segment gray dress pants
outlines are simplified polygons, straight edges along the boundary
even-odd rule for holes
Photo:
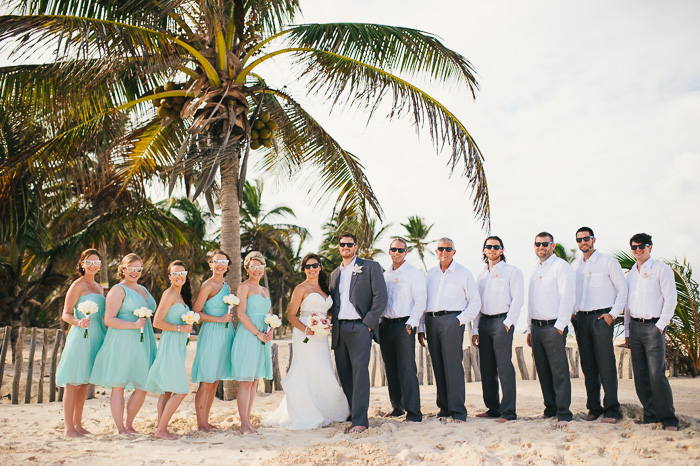
[[[415,332],[408,333],[404,326],[409,317],[393,319],[383,319],[379,325],[380,347],[385,367],[389,396],[392,406],[393,414],[398,415],[406,413],[406,419],[417,422],[423,420],[420,405],[420,395],[415,358]]]
[[[548,417],[556,416],[561,421],[569,421],[573,418],[570,410],[571,396],[571,387],[568,360],[566,354],[565,345],[567,330],[565,329],[562,336],[553,324],[545,326],[537,326],[533,323],[531,330],[531,344],[536,367],[545,405],[544,415]]]
[[[436,382],[437,396],[436,402],[439,409],[438,416],[445,417],[450,416],[458,420],[467,420],[467,410],[465,404],[465,381],[462,361],[463,357],[462,348],[465,330],[456,317],[460,312],[452,312],[437,317],[426,312],[425,322],[426,334]]]
[[[514,367],[512,363],[512,348],[514,325],[507,331],[503,322],[506,317],[492,318],[486,318],[482,314],[479,324],[479,348],[483,398],[489,417],[500,417],[510,420],[517,420],[516,409],[516,376]],[[499,400],[499,378],[502,392],[502,400]]]
[[[360,321],[341,321],[337,324],[340,326],[338,343],[334,351],[336,366],[341,385],[348,402],[350,408],[352,425],[368,427],[368,413],[370,393],[369,366],[372,339],[368,327]]]

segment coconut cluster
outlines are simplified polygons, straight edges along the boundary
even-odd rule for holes
[[[268,148],[272,147],[272,139],[273,131],[277,129],[278,127],[277,123],[271,119],[269,112],[263,112],[260,116],[253,124],[251,132],[251,149],[255,150],[262,146]]]
[[[186,101],[185,96],[176,96],[174,97],[170,97],[159,99],[153,99],[152,102],[157,109],[157,113],[160,118],[164,118],[168,117],[172,119],[180,119],[180,114]],[[157,87],[154,91],[156,94],[168,91],[178,90],[181,89],[181,85],[171,82],[167,82],[165,85]]]

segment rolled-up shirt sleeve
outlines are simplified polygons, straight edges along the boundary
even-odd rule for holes
[[[476,283],[470,271],[465,271],[465,294],[468,302],[466,306],[457,317],[461,325],[466,325],[469,321],[473,321],[479,313],[481,308],[481,301],[476,284]]]
[[[609,269],[608,274],[617,292],[615,300],[609,313],[613,318],[616,318],[623,314],[628,298],[628,287],[626,279],[619,262],[613,260],[609,262]]]
[[[427,289],[425,276],[420,271],[416,271],[412,282],[411,293],[413,300],[413,306],[411,310],[410,316],[406,324],[411,326],[420,328],[423,321],[426,308],[427,298]]]

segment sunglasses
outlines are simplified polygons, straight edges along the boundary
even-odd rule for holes
[[[173,271],[175,272],[170,272],[170,275],[173,277],[186,277],[188,272],[186,271]]]
[[[388,251],[393,252],[405,253],[408,250],[405,248],[400,248],[392,247],[388,249],[390,250]]]
[[[635,251],[636,250],[638,249],[643,250],[647,247],[651,245],[648,244],[642,244],[638,245],[631,245],[631,250]]]
[[[489,250],[493,249],[498,251],[499,250],[503,249],[502,246],[498,245],[485,245],[484,248]]]
[[[546,242],[536,242],[533,244],[537,247],[547,247],[555,242],[551,241],[548,241]]]
[[[265,265],[252,265],[248,267],[250,271],[261,271],[261,272],[265,270]]]
[[[102,261],[100,260],[84,260],[83,263],[86,266],[100,266]]]
[[[319,263],[314,263],[310,264],[304,264],[302,269],[309,270],[312,268],[314,268],[315,269],[320,267],[322,265]]]
[[[343,242],[339,242],[339,247],[351,248],[356,245],[352,242],[347,243]]]
[[[595,237],[592,236],[584,236],[586,237],[576,238],[576,242],[579,243],[584,242],[588,242]]]
[[[223,259],[225,260],[212,260],[211,263],[215,265],[227,265],[229,264],[229,260]]]
[[[451,252],[455,249],[452,247],[437,247],[437,250],[441,252],[445,251],[447,252]]]
[[[126,266],[128,267],[123,267],[125,268],[127,272],[132,273],[137,272],[135,273],[140,273],[143,271],[143,267],[138,267]]]

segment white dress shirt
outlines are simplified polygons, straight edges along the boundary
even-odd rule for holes
[[[576,305],[574,311],[590,311],[611,308],[609,314],[614,318],[623,314],[625,305],[627,301],[627,283],[619,262],[611,256],[600,253],[596,250],[586,261],[581,256],[572,265],[576,275]]]
[[[438,265],[427,272],[427,291],[428,295],[426,312],[451,311],[460,311],[457,317],[461,326],[477,317],[481,306],[481,302],[476,284],[472,274],[467,268],[453,261],[444,273]]]
[[[349,299],[351,281],[357,257],[355,257],[351,263],[346,267],[344,267],[341,262],[340,269],[339,291],[340,299],[340,304],[338,318],[340,320],[350,320],[361,319],[361,317]]]
[[[659,318],[656,327],[663,331],[669,324],[674,314],[677,303],[677,293],[674,274],[673,270],[665,263],[650,258],[638,269],[636,263],[627,274],[627,280],[629,288],[629,293],[627,307],[625,314],[625,336],[629,336],[629,326],[631,317],[644,319]]]
[[[568,326],[575,303],[576,296],[575,289],[575,273],[568,262],[552,254],[545,262],[537,261],[537,266],[530,279],[528,302],[528,333],[531,329],[531,320],[556,320],[554,327],[562,332]]]
[[[414,327],[419,327],[421,321],[426,307],[427,296],[426,281],[424,274],[417,268],[405,262],[397,269],[393,269],[393,263],[391,268],[384,272],[384,276],[387,288],[388,299],[386,308],[382,317],[391,318],[397,318],[410,317],[405,324]]]
[[[508,314],[502,323],[509,328],[517,322],[524,302],[524,278],[522,272],[516,267],[512,266],[501,260],[489,270],[487,264],[477,278],[477,282],[482,304],[480,313],[473,321],[473,335],[479,335],[479,321],[482,314],[489,315]]]

